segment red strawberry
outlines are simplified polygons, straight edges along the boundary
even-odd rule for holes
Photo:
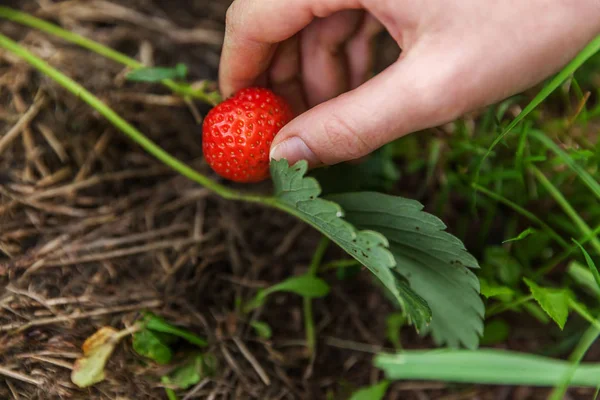
[[[272,141],[281,128],[293,118],[292,110],[285,101],[268,89],[260,88],[247,88],[239,91],[233,96],[213,108],[207,115],[203,124],[203,151],[206,161],[216,173],[229,180],[247,183],[261,181],[269,177],[269,154]]]

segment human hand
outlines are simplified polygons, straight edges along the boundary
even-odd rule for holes
[[[299,115],[279,132],[271,147],[271,158],[285,158],[291,163],[305,158],[311,167],[358,159],[387,143],[406,134],[447,123],[470,111],[492,104],[533,86],[559,70],[600,32],[600,2],[596,0],[505,0],[423,0],[419,1],[383,0],[235,0],[228,12],[225,41],[221,60],[220,83],[223,94],[228,96],[237,90],[254,84],[267,85],[288,99]],[[380,21],[402,49],[401,57],[386,70],[367,81],[372,59],[370,52],[372,38],[381,29]]]

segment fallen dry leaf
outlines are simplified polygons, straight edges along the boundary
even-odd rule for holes
[[[132,331],[128,330],[118,331],[110,327],[103,327],[86,340],[82,346],[83,356],[77,359],[72,370],[71,379],[73,383],[82,388],[90,386],[105,379],[104,368],[110,356],[121,339]]]

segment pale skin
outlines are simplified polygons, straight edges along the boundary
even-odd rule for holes
[[[286,158],[291,164],[303,158],[313,167],[360,159],[383,145],[407,134],[450,122],[467,113],[495,103],[534,86],[561,69],[600,32],[600,0],[235,0],[228,11],[219,80],[223,96],[229,96],[239,89],[253,85],[268,86],[291,102],[297,116],[276,137],[271,148],[271,158]],[[403,49],[400,58],[383,72],[369,79],[372,66],[372,38],[385,28]]]

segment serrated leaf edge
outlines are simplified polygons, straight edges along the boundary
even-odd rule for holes
[[[336,210],[336,216],[340,219],[342,224],[348,228],[351,233],[352,238],[358,237],[358,233],[365,233],[377,236],[381,241],[389,263],[390,264],[384,266],[389,269],[392,276],[397,265],[396,259],[389,249],[389,241],[386,236],[375,230],[363,230],[359,231],[355,226],[344,220],[345,213],[341,206],[335,202],[320,197],[322,190],[318,181],[313,177],[305,176],[308,169],[308,164],[305,160],[301,160],[290,166],[287,159],[271,160],[271,175],[280,163],[289,170],[294,169],[294,172],[299,175],[301,180],[307,183],[311,183],[316,195],[309,200],[296,201],[292,203],[286,201],[281,197],[285,190],[276,190],[270,204],[271,205],[296,217],[308,224],[336,243],[344,243],[348,244],[349,242],[330,235],[313,222],[304,218],[301,211],[298,208],[298,204],[316,201],[320,201],[333,206]],[[385,286],[391,292],[406,312],[406,304],[396,284],[393,290]],[[409,313],[407,313],[408,320],[419,333],[419,328],[412,319]],[[370,270],[368,266],[364,265],[360,259],[350,252],[346,252]],[[446,226],[441,220],[429,213],[433,217],[443,226]],[[415,208],[423,207],[421,204],[415,201],[414,204]],[[431,316],[425,322],[427,325],[431,320]],[[393,281],[398,282],[395,276]],[[309,189],[306,185],[303,189]],[[422,297],[413,291],[418,296],[422,299]]]

